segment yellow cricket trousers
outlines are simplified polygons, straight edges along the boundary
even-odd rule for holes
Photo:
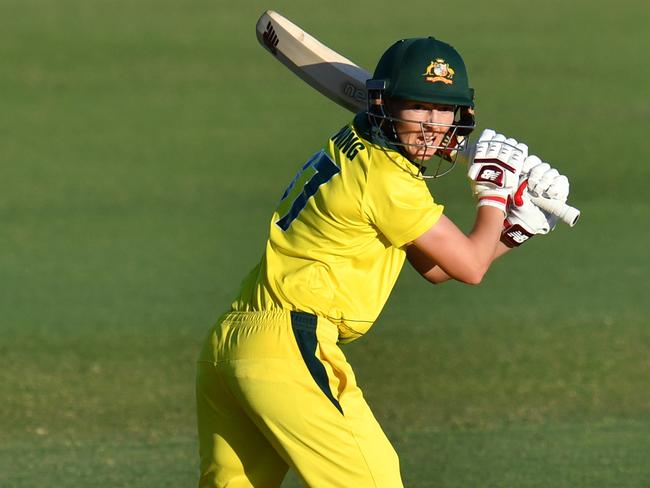
[[[197,407],[201,468],[200,487],[256,488],[279,487],[289,467],[293,468],[306,486],[312,488],[402,488],[397,455],[373,415],[356,383],[352,369],[337,344],[338,332],[334,323],[303,312],[274,311],[270,312],[232,312],[223,316],[209,334],[199,358],[197,372]]]

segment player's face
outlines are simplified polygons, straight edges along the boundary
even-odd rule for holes
[[[445,134],[454,120],[454,106],[415,101],[389,100],[387,104],[392,117],[400,120],[395,122],[395,128],[400,141],[404,146],[404,150],[411,161],[425,161],[431,158],[441,144]]]

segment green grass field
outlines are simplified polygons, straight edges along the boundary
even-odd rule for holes
[[[232,298],[242,276],[259,258],[270,211],[298,165],[350,117],[283,68],[258,46],[253,30],[261,11],[274,8],[368,69],[385,48],[399,37],[433,34],[453,44],[464,54],[477,95],[479,127],[495,127],[522,140],[572,177],[572,202],[584,211],[580,224],[536,239],[496,264],[479,288],[453,283],[433,288],[407,268],[379,321],[367,337],[345,348],[370,403],[400,455],[407,487],[650,487],[650,301],[648,297],[648,145],[642,140],[649,115],[646,10],[644,1],[454,2],[444,6],[428,2],[335,2],[313,6],[294,1],[225,3],[203,0],[0,0],[0,288],[0,487],[194,487],[197,467],[193,396],[194,362],[203,334]],[[449,215],[468,230],[474,211],[462,168],[430,187]],[[291,474],[284,487],[299,486]]]

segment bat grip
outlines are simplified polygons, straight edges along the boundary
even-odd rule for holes
[[[580,210],[560,201],[541,197],[531,197],[532,202],[541,209],[557,217],[571,227],[575,226],[580,216]]]

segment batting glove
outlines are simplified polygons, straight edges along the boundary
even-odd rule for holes
[[[561,174],[547,163],[541,161],[537,156],[531,155],[525,160],[520,178],[520,184],[509,204],[501,239],[508,247],[516,247],[522,244],[535,235],[545,235],[555,228],[559,218],[539,208],[532,202],[531,197],[536,196],[555,199],[566,202],[569,192],[569,181],[567,177]]]
[[[477,142],[473,160],[468,169],[468,176],[470,180],[473,193],[477,199],[477,206],[488,205],[496,207],[505,213],[509,197],[514,194],[518,187],[520,174],[522,170],[524,161],[528,155],[528,147],[522,143],[518,143],[515,139],[509,138],[490,129],[485,129]]]
[[[566,202],[569,194],[570,186],[568,178],[561,174],[547,163],[540,160],[537,156],[531,155],[525,160],[522,175],[527,177],[529,191],[535,196],[553,199]]]

